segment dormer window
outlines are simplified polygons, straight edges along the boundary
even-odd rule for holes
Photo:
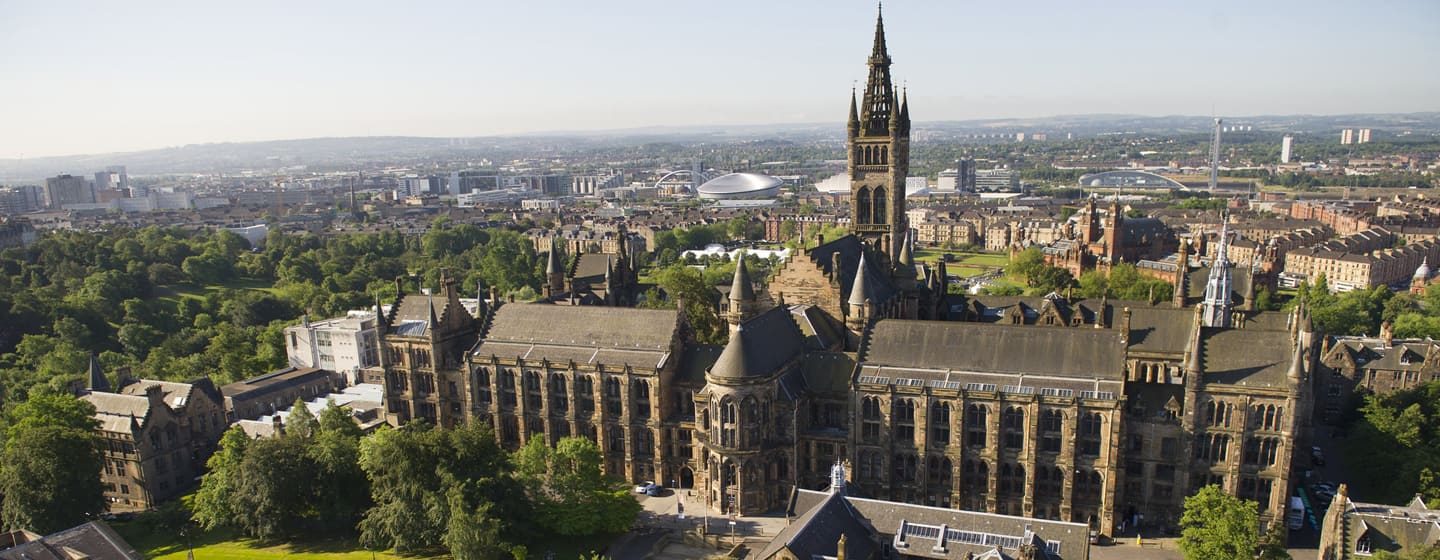
[[[1368,534],[1364,534],[1356,540],[1354,551],[1356,554],[1367,555],[1372,554],[1372,548],[1370,536]]]

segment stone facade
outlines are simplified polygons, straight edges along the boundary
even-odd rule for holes
[[[227,425],[220,394],[207,378],[185,383],[127,379],[122,376],[118,391],[111,392],[109,384],[92,358],[89,388],[82,392],[81,397],[95,406],[104,464],[101,476],[108,507],[113,511],[149,509],[190,489],[204,470],[205,463]]]

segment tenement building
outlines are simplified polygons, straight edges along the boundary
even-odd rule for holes
[[[943,270],[916,264],[900,191],[908,154],[908,108],[890,85],[883,25],[878,21],[863,110],[852,109],[849,128],[852,220],[849,234],[808,248],[777,272],[762,295],[745,266],[737,266],[723,309],[728,335],[725,345],[700,344],[684,312],[611,306],[503,303],[493,294],[474,317],[459,307],[448,284],[437,296],[405,294],[385,319],[381,344],[387,408],[393,423],[422,419],[445,426],[464,420],[490,423],[505,446],[582,435],[600,445],[608,475],[695,489],[712,511],[749,515],[792,507],[792,489],[828,489],[837,461],[846,469],[850,495],[933,508],[1015,515],[1086,526],[1106,536],[1124,527],[1175,528],[1185,496],[1208,484],[1259,503],[1266,524],[1283,518],[1294,450],[1306,446],[1317,338],[1305,313],[1258,312],[1249,308],[1247,271],[1224,258],[1196,269],[1172,265],[1178,296],[1170,301],[1077,300],[1061,297],[945,297]],[[1029,530],[1007,525],[988,532],[1024,540]],[[929,509],[915,511],[916,526],[943,524]],[[897,519],[893,537],[926,539]]]

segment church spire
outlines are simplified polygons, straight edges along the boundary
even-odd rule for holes
[[[1206,327],[1229,327],[1230,322],[1232,282],[1230,262],[1228,258],[1228,217],[1222,216],[1222,225],[1215,257],[1212,263],[1202,305],[1204,309],[1203,321]]]
[[[861,117],[865,124],[865,136],[888,136],[892,111],[896,111],[895,93],[890,73],[891,60],[888,54],[883,25],[883,14],[878,14],[877,19],[873,51],[868,61],[870,69],[864,96]]]
[[[877,17],[872,54],[872,58],[888,58],[885,39],[883,21],[883,4],[877,2]]]
[[[852,86],[852,96],[850,101],[850,105],[848,125],[848,129],[851,136],[857,135],[860,129],[860,123],[856,97],[856,92]]]

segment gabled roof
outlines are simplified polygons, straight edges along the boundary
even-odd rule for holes
[[[554,362],[598,363],[615,366],[626,365],[649,368],[659,367],[669,355],[671,344],[678,333],[678,311],[673,309],[660,310],[593,306],[563,306],[536,304],[508,304],[497,308],[488,332],[473,353],[477,356],[495,356],[505,358],[520,358],[531,361],[548,360]]]
[[[797,558],[837,557],[837,546],[842,534],[846,537],[845,557],[865,559],[878,555],[879,549],[870,530],[860,516],[850,505],[843,494],[835,493],[825,497],[818,506],[811,508],[784,528],[760,553],[756,558],[769,559],[786,549]]]
[[[992,325],[977,323],[921,321],[887,319],[876,322],[867,345],[869,349],[862,362],[868,365],[963,371],[1029,374],[1092,379],[1122,379],[1124,371],[1124,348],[1117,330],[1086,328],[1039,328],[1031,326]]]
[[[92,521],[85,524],[32,540],[33,534],[26,535],[27,542],[8,548],[0,549],[0,560],[73,560],[79,558],[90,560],[142,560],[143,556],[103,522],[99,521]]]
[[[834,255],[840,254],[840,268],[838,275],[840,286],[840,294],[848,297],[851,293],[856,270],[860,262],[864,247],[860,239],[853,235],[846,235],[806,251],[804,256],[831,278],[837,278],[834,268]],[[877,304],[888,300],[896,291],[894,287],[889,281],[888,275],[881,274],[873,270],[873,263],[867,263],[867,267],[872,270],[866,278],[866,289],[872,294],[871,299]]]
[[[89,402],[96,408],[95,418],[101,423],[100,430],[117,433],[132,433],[132,420],[142,426],[147,422],[150,411],[150,400],[145,396],[140,396],[121,394],[97,392],[91,392],[80,397]]]

